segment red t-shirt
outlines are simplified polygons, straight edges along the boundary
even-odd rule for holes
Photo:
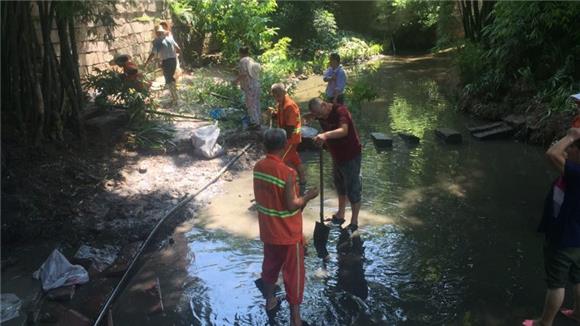
[[[319,119],[320,124],[323,131],[329,131],[337,129],[343,124],[348,124],[348,134],[344,137],[336,139],[330,139],[326,141],[329,150],[335,162],[345,162],[353,159],[361,154],[362,147],[350,113],[345,105],[339,104],[334,104],[332,110],[326,119]]]
[[[572,124],[572,128],[580,128],[580,114],[576,116],[573,120]]]

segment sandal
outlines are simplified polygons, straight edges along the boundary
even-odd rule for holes
[[[580,322],[580,319],[579,319],[573,315],[574,310],[570,309],[561,309],[560,312],[566,317],[577,322]]]
[[[345,219],[343,218],[338,218],[337,214],[333,214],[331,220],[333,224],[342,225],[345,221]]]

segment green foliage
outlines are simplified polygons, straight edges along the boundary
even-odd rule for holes
[[[337,44],[337,51],[340,56],[343,63],[353,63],[358,60],[364,60],[381,53],[383,49],[381,45],[376,43],[368,43],[363,39],[359,37],[352,35],[348,34],[344,34],[340,39]]]
[[[336,22],[334,15],[330,12],[326,10],[322,9],[316,9],[314,12],[313,27],[315,34],[314,38],[311,39],[311,42],[319,49],[328,49],[332,47],[336,41],[337,33],[338,28]]]
[[[433,47],[435,42],[435,37],[434,33],[439,17],[439,13],[440,1],[412,0],[399,0],[393,1],[383,0],[376,3],[376,13],[377,28],[385,35],[395,40],[398,47],[416,49],[427,49]]]
[[[87,76],[83,84],[84,88],[96,92],[95,103],[98,107],[105,108],[113,106],[127,109],[129,116],[131,133],[129,141],[133,140],[136,145],[142,148],[152,149],[165,148],[172,145],[170,141],[172,138],[174,131],[169,125],[161,121],[153,120],[147,111],[154,110],[157,105],[151,96],[147,88],[141,88],[137,89],[131,84],[124,81],[119,73],[111,70],[102,70],[96,69],[96,74]]]
[[[460,54],[459,59],[462,79],[466,86],[467,91],[489,97],[501,96],[518,84],[524,84],[535,92],[540,100],[551,102],[559,110],[565,110],[570,108],[564,98],[580,86],[580,66],[577,59],[580,55],[580,5],[573,2],[498,2],[494,8],[495,20],[483,30],[483,41],[476,45],[467,45]]]
[[[203,35],[210,32],[218,41],[225,59],[230,62],[235,62],[238,57],[238,48],[243,45],[248,46],[255,51],[259,51],[269,48],[276,33],[276,29],[270,26],[269,14],[276,10],[276,0],[268,0],[260,1],[256,0],[240,1],[218,0],[173,0],[170,6],[172,13],[176,20],[188,26],[197,33]]]
[[[345,91],[347,100],[350,107],[354,110],[359,110],[363,102],[370,102],[374,100],[379,96],[374,81],[376,77],[372,76],[377,72],[377,67],[373,65],[365,65],[354,69],[350,74],[350,79],[351,81],[347,86]]]

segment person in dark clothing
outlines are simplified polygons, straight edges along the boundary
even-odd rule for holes
[[[573,128],[568,131],[567,135],[551,146],[546,153],[549,160],[561,175],[554,183],[546,199],[542,221],[538,230],[545,233],[544,258],[544,265],[546,273],[547,288],[543,313],[539,320],[525,320],[522,325],[529,326],[551,326],[559,310],[567,317],[580,322],[580,128]],[[575,304],[573,309],[561,309],[565,294],[565,287],[568,280],[573,284]]]

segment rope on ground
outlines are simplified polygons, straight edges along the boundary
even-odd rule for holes
[[[203,122],[205,121],[209,121],[212,119],[205,119],[193,116],[178,114],[166,112],[146,109],[145,112],[153,114],[162,115],[166,116],[173,117],[188,119],[195,121]]]
[[[201,188],[193,194],[187,194],[183,196],[179,203],[176,205],[160,219],[142,245],[137,253],[133,258],[130,264],[117,285],[113,290],[100,310],[96,320],[93,324],[93,326],[98,326],[104,319],[107,315],[111,305],[123,289],[130,277],[130,275],[134,267],[141,256],[162,224],[178,210],[184,206],[215,182],[234,164],[238,161],[241,156],[247,152],[254,144],[248,144],[232,159],[209,181]]]

